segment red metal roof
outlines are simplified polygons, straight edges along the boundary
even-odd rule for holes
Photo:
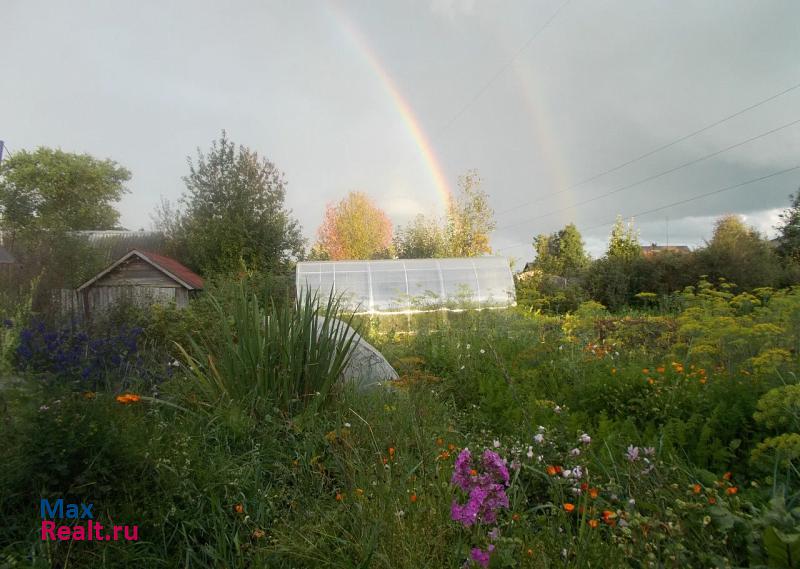
[[[135,252],[148,260],[153,264],[188,284],[195,289],[201,289],[205,286],[202,277],[201,277],[174,259],[155,253],[136,249]]]

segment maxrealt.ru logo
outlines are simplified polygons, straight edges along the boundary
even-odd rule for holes
[[[120,526],[116,525],[106,526],[94,520],[93,503],[65,503],[63,499],[58,499],[52,503],[48,500],[43,498],[40,502],[40,512],[42,520],[41,529],[41,540],[46,541],[50,540],[73,541],[116,541],[121,540],[138,541],[138,526]],[[56,519],[62,521],[57,524]]]

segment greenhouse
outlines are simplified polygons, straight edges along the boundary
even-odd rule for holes
[[[348,308],[358,313],[386,313],[409,312],[441,309],[500,308],[515,305],[515,289],[508,259],[491,256],[470,258],[418,259],[360,261],[302,262],[297,264],[296,283],[298,297],[306,291],[318,292],[321,296],[341,295]]]

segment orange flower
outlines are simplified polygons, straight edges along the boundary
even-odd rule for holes
[[[722,479],[728,481],[732,479],[732,473],[729,471],[724,473]]]
[[[575,508],[575,505],[571,503],[564,503],[563,506],[564,510],[569,513],[573,512]]]
[[[451,443],[449,444],[448,445],[448,450],[452,452],[453,451],[456,449],[455,445]]]
[[[242,514],[244,511],[243,504],[239,503],[236,503],[233,508],[234,512],[238,514]]]
[[[140,401],[140,396],[135,394],[129,393],[124,394],[120,395],[115,398],[118,403],[125,404],[136,403]]]
[[[597,498],[599,494],[599,490],[596,488],[590,488],[589,490],[589,494],[590,498],[595,499]]]
[[[656,368],[657,373],[661,374],[665,373],[665,367],[661,366],[660,366]]]
[[[527,549],[526,553],[528,557],[532,557],[533,555],[533,551],[530,547],[529,549]]]
[[[649,369],[647,368],[643,368],[642,371],[643,374],[647,374],[649,373]]]
[[[337,493],[335,497],[336,501],[341,501],[345,498],[344,497],[341,493]]]
[[[436,439],[436,445],[441,447],[442,446],[444,445],[444,442],[442,438],[440,437]]]
[[[446,459],[450,457],[450,455],[449,451],[445,450],[439,454],[437,458],[440,459]]]
[[[694,484],[693,487],[693,493],[696,494],[700,494],[702,489],[701,485],[699,484]]]
[[[712,505],[716,504],[716,498],[712,496],[708,498],[708,503]]]
[[[252,533],[252,537],[255,539],[260,539],[266,536],[264,530],[260,529],[261,528],[256,528]]]
[[[520,516],[518,513],[514,513],[512,516],[512,520],[516,522],[520,520]]]
[[[395,452],[395,448],[393,447],[389,447],[388,449],[389,457],[390,459],[394,459]]]
[[[471,476],[475,477],[478,474],[476,469],[471,469],[470,472],[470,476]]]
[[[615,519],[618,515],[616,513],[610,510],[604,510],[602,513],[602,517],[604,522],[610,525],[615,525],[616,522]]]
[[[699,381],[700,384],[705,384],[707,381],[707,379],[705,378],[701,378]]]
[[[738,487],[734,486],[733,486],[726,489],[726,494],[730,495],[734,495],[738,493]]]
[[[592,528],[597,528],[599,524],[599,521],[596,519],[591,519],[586,523]]]
[[[418,499],[417,495],[414,493],[412,493],[409,498],[411,502],[412,503],[416,503]]]
[[[650,378],[647,379],[648,383],[648,384],[653,385],[655,383],[654,379]]]

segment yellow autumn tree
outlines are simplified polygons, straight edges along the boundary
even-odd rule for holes
[[[318,240],[313,249],[317,257],[333,260],[390,258],[391,254],[392,238],[392,224],[385,212],[378,207],[367,195],[361,192],[350,192],[346,197],[337,203],[328,204],[323,220],[317,234]]]

